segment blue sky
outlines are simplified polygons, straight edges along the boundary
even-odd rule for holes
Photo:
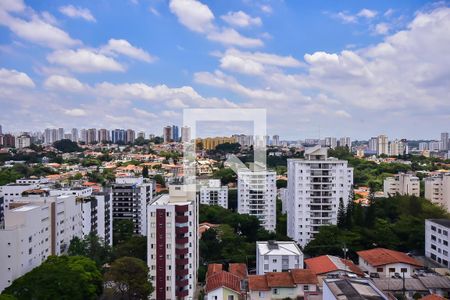
[[[450,10],[448,2],[426,1],[315,1],[260,0],[204,1],[191,0],[38,1],[3,0],[0,4],[0,122],[7,131],[41,130],[47,127],[110,128],[130,128],[160,134],[165,124],[182,124],[182,108],[266,108],[268,113],[268,135],[279,134],[282,138],[299,139],[323,136],[349,136],[360,139],[383,133],[393,138],[437,138],[440,132],[450,130]],[[207,127],[205,131],[210,134],[227,134],[239,129],[233,125],[227,130],[221,125]]]

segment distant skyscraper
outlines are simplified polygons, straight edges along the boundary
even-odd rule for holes
[[[272,145],[275,146],[279,146],[279,135],[273,135],[272,140]]]
[[[325,140],[325,145],[323,146],[330,147],[332,149],[336,148],[337,146],[337,138],[333,137],[326,137]]]
[[[52,138],[52,129],[47,128],[46,130],[45,128],[44,135],[44,143],[48,145],[53,143]]]
[[[95,144],[97,141],[97,132],[95,128],[90,128],[92,129],[88,129],[87,134],[87,139],[86,143],[89,144]]]
[[[112,135],[111,139],[114,144],[118,144],[125,143],[126,141],[126,131],[123,129],[116,129],[114,130],[113,130],[111,135]]]
[[[389,155],[389,148],[388,137],[385,135],[379,135],[377,138],[377,155],[383,155],[381,154]]]
[[[375,152],[377,152],[378,145],[378,141],[377,137],[371,137],[369,141],[368,147],[370,151]]]
[[[173,137],[172,132],[172,128],[171,126],[167,126],[163,128],[163,137],[164,143],[169,143],[172,139]]]
[[[428,150],[428,143],[426,142],[420,142],[419,145],[419,150],[421,151]]]
[[[135,139],[135,131],[131,129],[127,129],[126,134],[126,141],[127,145],[129,143],[134,143]]]
[[[184,142],[189,142],[191,139],[191,128],[187,126],[183,126],[181,129],[181,141]]]
[[[78,142],[79,138],[78,133],[78,129],[76,128],[72,128],[71,132],[72,134],[72,141],[74,142]]]
[[[145,139],[145,132],[143,131],[139,131],[137,135],[137,138],[141,138]]]
[[[172,139],[174,142],[178,142],[179,140],[179,130],[178,126],[174,125],[172,127]]]
[[[342,147],[349,147],[347,148],[351,149],[351,141],[350,137],[341,137],[339,141],[339,146]]]
[[[106,142],[104,141],[109,142],[110,140],[110,135],[109,130],[105,129],[99,129],[98,134],[98,142]]]
[[[447,132],[443,132],[445,133],[441,133],[441,150],[449,150],[449,133]]]

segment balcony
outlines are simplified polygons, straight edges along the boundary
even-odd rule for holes
[[[188,259],[186,258],[181,258],[174,260],[176,261],[176,265],[179,266],[186,266],[188,263]]]
[[[188,211],[188,206],[186,205],[176,205],[175,208],[176,213],[184,213]]]
[[[188,238],[186,237],[182,237],[184,238],[176,238],[176,244],[184,244],[188,243]]]
[[[176,232],[177,236],[179,234],[184,234],[188,232],[188,227],[184,226],[185,227],[176,227]]]
[[[188,295],[188,290],[183,290],[181,291],[176,291],[176,295],[177,299],[178,297],[180,298],[187,297]]]
[[[188,221],[188,216],[175,216],[175,219],[176,223],[187,223]]]
[[[188,248],[176,248],[175,253],[177,255],[184,255],[188,254],[189,251]]]
[[[180,288],[183,288],[187,286],[188,284],[188,279],[183,279],[181,280],[177,280],[176,282],[176,286]]]
[[[188,269],[178,269],[177,267],[176,271],[176,275],[179,276],[184,276],[188,275],[189,271]]]

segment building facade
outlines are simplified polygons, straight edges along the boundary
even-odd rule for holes
[[[450,174],[441,174],[439,175],[425,178],[425,198],[429,200],[434,203],[441,205],[450,213]]]
[[[220,180],[209,180],[207,186],[202,186],[200,189],[200,203],[207,205],[218,205],[224,208],[228,208],[228,186],[222,186]]]
[[[353,182],[353,169],[348,166],[347,161],[339,160],[327,157],[327,149],[316,146],[305,150],[305,159],[288,159],[288,174],[287,199],[287,235],[303,247],[313,239],[314,235],[318,233],[320,226],[325,225],[337,224],[337,214],[339,205],[341,200],[345,206],[353,199],[350,199]]]
[[[446,219],[427,219],[425,222],[425,255],[432,260],[446,268],[450,268],[450,245],[449,247],[450,239],[450,220]]]
[[[271,241],[258,241],[256,244],[256,274],[262,275],[268,272],[286,272],[293,269],[303,269],[303,264],[304,256],[300,249],[295,242],[287,241]]]
[[[395,196],[397,193],[401,195],[413,195],[419,197],[420,195],[420,179],[412,174],[399,173],[393,177],[387,177],[384,181],[384,193],[385,197]]]

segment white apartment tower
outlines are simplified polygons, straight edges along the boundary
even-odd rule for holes
[[[146,235],[147,227],[147,204],[151,203],[153,196],[153,182],[147,181],[142,177],[118,177],[112,187],[113,201],[113,222],[117,222],[121,220],[130,220],[133,222],[135,234]]]
[[[450,173],[446,174],[441,174],[436,176],[425,178],[425,198],[429,200],[434,203],[440,204],[450,213]]]
[[[377,138],[377,155],[383,155],[381,154],[389,155],[389,146],[388,137],[385,135],[379,135]]]
[[[198,207],[196,204],[196,198],[195,187],[184,185],[173,185],[169,187],[169,194],[160,195],[155,201],[148,206],[148,260],[150,281],[155,289],[149,299],[194,299],[197,282],[197,273],[199,256],[198,245]]]
[[[183,126],[181,129],[181,142],[190,142],[191,140],[191,128],[187,126]]]
[[[287,214],[287,235],[303,247],[311,241],[322,225],[337,224],[337,217],[339,204],[342,200],[345,206],[351,201],[350,196],[353,183],[353,168],[348,167],[347,161],[327,157],[327,149],[316,145],[315,147],[307,148],[305,152],[305,159],[288,159]]]
[[[426,257],[430,258],[441,265],[446,268],[450,268],[450,220],[446,219],[426,219],[425,222],[425,253]]]
[[[253,172],[249,170],[238,170],[238,213],[243,214],[248,214],[257,217],[260,221],[262,226],[269,231],[275,231],[276,225],[276,172],[270,171],[257,171]]]
[[[200,203],[207,205],[218,205],[224,208],[228,208],[228,186],[221,186],[221,181],[217,179],[218,180],[209,180],[207,186],[200,187]]]
[[[404,195],[413,195],[419,197],[420,195],[420,179],[412,174],[399,173],[393,177],[387,177],[384,181],[384,196],[387,197],[393,196],[397,194]]]

